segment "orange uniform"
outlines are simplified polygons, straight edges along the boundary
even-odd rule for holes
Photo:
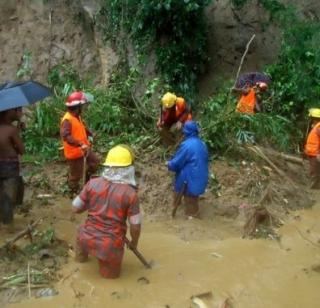
[[[307,142],[306,142],[304,151],[307,156],[314,157],[320,154],[320,137],[318,133],[318,131],[320,128],[320,122],[315,125],[314,126],[310,132],[307,138]]]
[[[251,114],[255,114],[255,108],[257,96],[256,98],[255,88],[251,88],[248,94],[242,94],[236,108],[236,111],[242,113]]]
[[[90,146],[90,142],[88,141],[87,134],[85,126],[81,120],[81,118],[73,115],[69,112],[66,112],[64,116],[61,121],[61,125],[66,119],[70,122],[71,126],[71,135],[73,139],[78,141],[82,144],[84,144]],[[84,156],[83,152],[79,146],[72,145],[67,142],[68,141],[63,140],[64,154],[67,160],[68,159],[76,159]]]
[[[162,122],[159,118],[158,125],[158,126],[163,127],[170,127],[174,124],[179,121],[183,123],[187,121],[191,121],[192,119],[192,115],[190,111],[187,107],[187,105],[185,101],[182,97],[178,97],[174,106],[170,108],[167,108],[163,111],[162,116]]]

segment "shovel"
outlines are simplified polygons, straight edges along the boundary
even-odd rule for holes
[[[83,151],[83,166],[82,181],[82,187],[83,185],[83,188],[86,183],[86,179],[87,163],[87,158],[89,154],[89,148],[88,151],[84,152],[86,151]]]
[[[176,197],[174,201],[174,205],[173,205],[174,207],[172,211],[172,218],[174,218],[176,214],[178,208],[181,203],[181,200],[186,188],[187,183],[185,182],[184,182],[181,190]]]
[[[146,268],[151,269],[151,264],[148,262],[146,260],[143,256],[136,248],[132,248],[130,245],[130,242],[126,236],[124,240],[125,242],[129,248],[137,257]]]
[[[83,187],[86,183],[86,175],[87,161],[87,157],[85,154],[83,157],[83,168],[82,181],[82,185]]]

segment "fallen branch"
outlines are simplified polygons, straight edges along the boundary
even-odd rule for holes
[[[256,35],[254,33],[248,42],[246,46],[246,48],[241,58],[241,59],[236,76],[235,81],[233,87],[231,87],[229,92],[227,101],[229,106],[230,100],[230,98],[232,90],[236,85],[238,79],[244,62],[244,60],[249,50],[249,48]]]
[[[243,64],[245,58],[249,50],[249,48],[256,35],[254,33],[248,42],[246,46],[246,48],[244,54],[242,56],[239,67],[237,73],[235,80],[234,86],[232,87],[235,87],[241,71]]]
[[[13,286],[12,285],[2,286],[0,286],[0,290],[2,290],[14,288],[29,288],[29,285],[27,284],[17,284]],[[30,284],[30,288],[32,289],[48,287],[48,284]]]
[[[296,189],[298,188],[297,186],[288,175],[286,175],[284,171],[283,171],[274,164],[263,152],[258,146],[246,146],[250,151],[254,153],[261,158],[267,162],[278,174],[279,175],[286,180]]]
[[[72,270],[69,274],[62,278],[58,283],[62,283],[69,278],[74,274],[79,271],[79,268],[75,268],[77,269]]]
[[[277,159],[282,159],[289,162],[297,164],[302,165],[304,164],[304,160],[302,158],[291,155],[278,152],[274,150],[268,149],[263,148],[259,147],[261,150],[262,151],[271,156],[273,156]]]
[[[281,158],[282,158],[287,161],[293,163],[303,165],[303,161],[304,162],[302,158],[297,157],[290,155],[282,153],[279,153]]]
[[[13,244],[17,241],[22,238],[26,235],[29,237],[31,242],[32,242],[32,232],[35,227],[43,220],[40,218],[31,224],[27,226],[24,230],[20,231],[16,236],[11,239],[6,241],[6,243],[0,248],[10,249]]]
[[[269,196],[271,184],[269,183],[265,190],[264,191],[260,199],[257,204],[258,205],[262,205],[263,203]]]
[[[28,261],[28,266],[27,271],[28,271],[27,273],[28,277],[27,275],[28,281],[28,295],[30,299],[31,297],[31,287],[30,272],[30,264]]]
[[[252,212],[246,223],[244,227],[244,232],[243,236],[245,237],[249,237],[254,235],[259,225],[268,222],[269,226],[273,227],[275,219],[271,213],[263,206],[257,206],[255,207],[254,207]]]

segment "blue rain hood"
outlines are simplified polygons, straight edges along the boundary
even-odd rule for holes
[[[194,136],[198,136],[199,132],[199,129],[197,123],[193,121],[187,121],[184,125],[182,131],[186,138]]]
[[[204,193],[208,183],[209,163],[208,151],[205,144],[198,136],[199,130],[197,124],[193,121],[187,121],[183,128],[183,132],[185,136],[185,140],[180,145],[174,156],[168,163],[168,170],[175,172],[175,177],[174,188],[175,192],[190,196],[198,196]]]

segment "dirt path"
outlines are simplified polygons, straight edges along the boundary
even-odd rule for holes
[[[316,207],[298,212],[288,218],[284,227],[280,229],[281,242],[266,240],[247,240],[239,238],[238,227],[230,220],[217,217],[211,221],[187,220],[179,219],[173,221],[145,219],[139,248],[146,257],[154,260],[154,267],[150,270],[144,269],[129,250],[125,255],[121,278],[116,280],[102,280],[98,273],[96,261],[92,258],[85,264],[77,264],[71,258],[69,263],[63,267],[61,274],[65,279],[57,284],[58,295],[50,298],[32,299],[10,305],[14,307],[86,307],[190,307],[190,297],[195,294],[211,291],[214,297],[207,302],[208,307],[220,307],[227,298],[231,299],[235,307],[316,307],[320,299],[318,289],[320,282],[319,266],[320,262],[320,248],[309,242],[317,243],[320,237],[320,226],[317,221],[320,214],[320,203]],[[51,222],[57,232],[58,237],[72,244],[75,236],[76,227],[84,216],[74,222],[68,221],[70,204],[68,199],[55,200],[54,205],[50,205],[34,208],[30,214],[45,217],[47,223]],[[26,218],[17,216],[17,227],[25,225]]]

